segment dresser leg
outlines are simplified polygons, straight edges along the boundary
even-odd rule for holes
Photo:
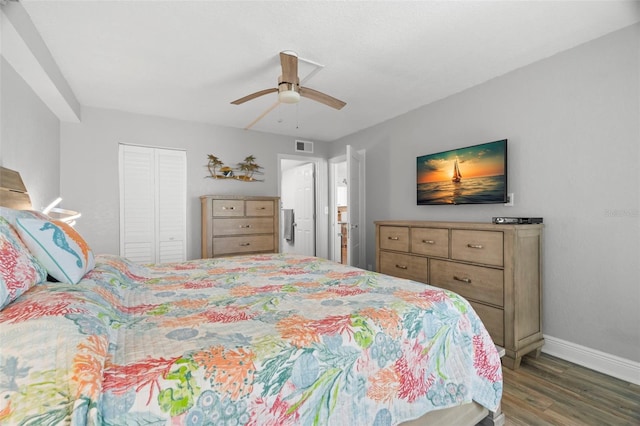
[[[510,369],[515,370],[519,368],[523,357],[526,356],[530,356],[535,358],[539,357],[541,353],[541,349],[544,344],[544,340],[540,339],[524,347],[519,348],[519,350],[514,351],[506,350],[506,355],[502,359],[503,366],[504,366]]]
[[[505,355],[502,359],[502,365],[512,370],[516,370],[520,367],[521,359],[522,361],[522,356],[516,357],[512,357],[509,355]]]

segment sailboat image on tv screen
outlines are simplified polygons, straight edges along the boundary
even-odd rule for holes
[[[456,159],[454,164],[454,168],[452,178],[452,182],[453,182],[457,183],[461,181],[462,175],[460,172],[457,159]]]

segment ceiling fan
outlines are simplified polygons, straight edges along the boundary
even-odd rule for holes
[[[247,127],[249,128],[277,106],[280,103],[288,103],[292,104],[300,101],[300,97],[304,97],[321,103],[338,110],[342,109],[347,104],[336,98],[310,88],[300,86],[300,80],[298,76],[298,57],[296,53],[291,51],[280,52],[280,60],[283,74],[279,76],[277,87],[262,90],[248,95],[231,102],[231,104],[238,105],[270,93],[278,92],[278,101]]]

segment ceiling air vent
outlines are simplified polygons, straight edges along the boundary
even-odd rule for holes
[[[296,140],[295,143],[295,151],[298,152],[313,153],[313,142],[308,141]]]

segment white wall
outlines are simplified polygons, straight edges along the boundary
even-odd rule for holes
[[[546,334],[634,361],[640,361],[640,166],[640,25],[635,25],[515,71],[338,141],[333,149],[336,154],[347,144],[367,150],[367,231],[370,243],[367,248],[367,263],[375,263],[374,221],[388,219],[488,221],[494,216],[543,216],[545,224],[544,261],[543,330]],[[508,138],[509,191],[515,193],[515,206],[416,206],[416,156],[494,140]]]
[[[34,209],[40,209],[58,197],[60,190],[60,171],[59,142],[60,127],[59,120],[40,99],[6,60],[1,57],[0,68],[0,109],[2,125],[0,129],[2,143],[0,153],[0,166],[19,171],[29,192]],[[69,205],[65,203],[60,206]]]
[[[190,260],[201,256],[201,229],[200,196],[210,194],[229,194],[274,196],[278,194],[277,159],[278,153],[295,155],[294,148],[295,138],[243,130],[95,108],[82,108],[82,123],[63,123],[61,129],[61,149],[60,154],[61,192],[67,205],[82,212],[83,216],[76,227],[96,253],[118,254],[119,250],[118,232],[119,224],[118,143],[185,149],[187,153],[187,256]],[[250,155],[255,155],[257,163],[263,167],[263,182],[245,182],[233,180],[216,180],[205,177],[209,175],[207,167],[207,154],[214,154],[227,165],[234,166]],[[326,156],[327,144],[315,143],[315,149],[318,156]]]

